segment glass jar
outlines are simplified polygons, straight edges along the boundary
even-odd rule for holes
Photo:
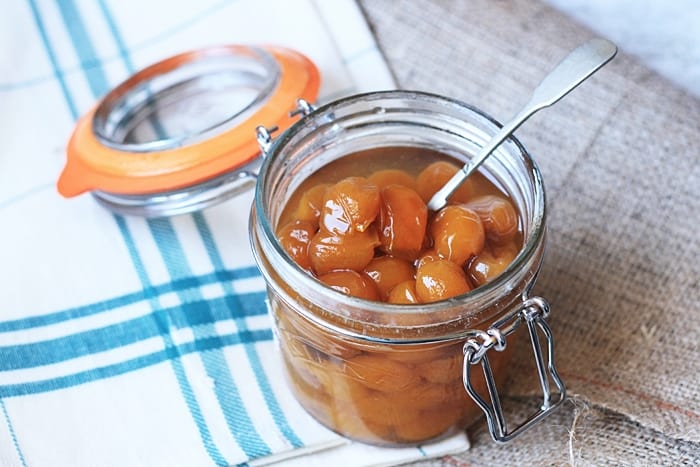
[[[564,400],[565,390],[554,366],[551,333],[544,320],[549,310],[544,300],[529,296],[544,256],[546,219],[544,190],[539,170],[523,146],[513,137],[498,147],[480,169],[512,198],[520,213],[524,242],[519,254],[500,276],[469,293],[439,302],[417,305],[395,305],[347,296],[322,284],[303,270],[288,256],[274,234],[284,206],[301,182],[323,166],[352,152],[398,146],[436,150],[452,157],[462,165],[500,128],[497,122],[473,107],[439,96],[415,92],[391,91],[352,96],[311,111],[268,146],[262,145],[265,158],[258,179],[250,227],[253,252],[268,287],[269,306],[291,391],[308,412],[329,428],[352,439],[379,445],[411,445],[445,437],[470,425],[484,410],[494,439],[505,442],[529,427]],[[522,425],[509,431],[502,414],[496,388],[507,374],[512,346],[508,337],[523,323],[527,324],[544,397],[541,409]],[[557,402],[551,402],[550,380],[559,388]],[[547,340],[547,353],[541,352],[540,332]],[[482,365],[483,373],[470,371],[473,365]]]

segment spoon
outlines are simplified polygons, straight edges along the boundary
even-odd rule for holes
[[[536,112],[557,102],[612,59],[617,54],[617,47],[609,41],[597,38],[589,41],[576,48],[566,57],[545,77],[534,91],[528,103],[507,123],[493,136],[491,140],[442,187],[433,196],[427,205],[430,210],[436,211],[447,205],[447,199],[471,173],[475,171],[493,151],[523,123]]]

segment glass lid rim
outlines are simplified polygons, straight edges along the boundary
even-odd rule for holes
[[[224,133],[239,124],[238,117],[263,106],[273,93],[280,78],[281,70],[279,64],[271,52],[262,47],[247,45],[221,45],[192,50],[175,55],[156,62],[138,71],[116,86],[102,98],[96,107],[90,123],[92,133],[99,143],[109,148],[126,153],[142,153],[172,150],[208,139]],[[237,59],[246,59],[261,67],[265,74],[258,89],[257,95],[241,108],[228,117],[197,132],[139,143],[126,143],[114,138],[114,131],[107,129],[115,114],[129,97],[144,90],[154,81],[170,74],[213,60],[226,58]],[[244,69],[235,67],[233,62],[225,69],[220,69],[216,72],[242,73]],[[120,110],[119,122],[124,119],[123,115],[134,109],[127,107]],[[183,84],[184,80],[175,80],[166,90]],[[189,79],[207,77],[206,72]],[[158,93],[163,91],[156,91],[156,101]]]

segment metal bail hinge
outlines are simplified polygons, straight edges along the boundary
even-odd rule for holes
[[[279,130],[279,126],[275,126],[268,128],[262,125],[256,126],[256,138],[261,151],[263,157],[267,156],[267,154],[272,143],[272,138],[271,134]]]
[[[262,125],[256,126],[256,138],[263,157],[266,157],[269,150],[272,144],[272,133],[278,131],[280,127],[276,126],[268,128]],[[299,115],[306,116],[313,112],[316,108],[311,104],[302,98],[296,100],[296,108],[289,113],[289,117],[293,117]]]
[[[553,338],[551,330],[545,320],[549,313],[549,306],[543,298],[533,297],[524,301],[522,306],[509,313],[490,327],[487,331],[474,331],[472,336],[464,344],[463,383],[466,391],[486,415],[489,430],[494,441],[501,443],[509,441],[533,426],[560,405],[566,397],[566,389],[555,367],[554,360]],[[498,351],[504,350],[506,346],[505,338],[516,330],[522,322],[526,324],[531,342],[540,383],[544,398],[540,410],[532,415],[524,422],[511,431],[508,431],[504,417],[493,374],[487,354],[488,350],[493,347]],[[487,403],[474,387],[471,380],[471,366],[481,363],[491,404]],[[547,364],[545,364],[537,328],[543,332],[547,342]],[[553,403],[550,387],[550,376],[559,391],[557,400]]]
[[[296,102],[297,106],[296,109],[290,112],[291,117],[299,115],[306,116],[313,112],[317,108],[304,99],[299,98]]]

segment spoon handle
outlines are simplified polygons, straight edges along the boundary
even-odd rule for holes
[[[439,190],[433,196],[427,205],[430,210],[437,211],[446,205],[447,199],[472,172],[477,169],[490,154],[523,123],[536,112],[557,102],[613,58],[617,51],[617,47],[612,43],[603,39],[592,39],[575,49],[567,56],[544,78],[533,92],[531,97],[527,104],[491,138],[470,161],[466,164]]]

